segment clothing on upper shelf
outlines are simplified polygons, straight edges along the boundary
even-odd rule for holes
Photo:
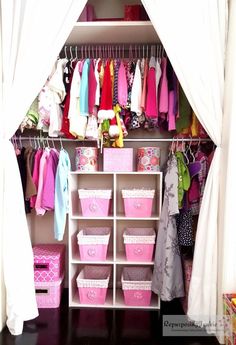
[[[135,59],[94,59],[90,58],[69,60],[64,58],[57,60],[52,72],[22,123],[21,130],[25,128],[36,128],[48,132],[50,137],[63,136],[71,139],[78,138],[82,140],[86,138],[93,139],[104,137],[104,139],[115,138],[121,138],[114,144],[123,147],[123,138],[129,130],[133,130],[142,127],[149,130],[157,128],[172,131],[182,132],[196,136],[206,136],[191,108],[182,89],[179,85],[177,78],[168,57],[156,58],[152,55],[151,58]],[[117,124],[121,122],[121,127]]]
[[[48,211],[54,211],[55,234],[55,238],[62,241],[65,228],[66,213],[68,212],[68,175],[71,168],[70,159],[68,154],[63,148],[59,152],[54,148],[47,147],[43,149],[40,148],[36,149],[30,146],[26,147],[28,148],[16,149],[17,158],[22,181],[22,185],[25,202],[25,207],[26,213],[30,213],[31,209],[35,208],[36,215],[40,215],[42,216]]]

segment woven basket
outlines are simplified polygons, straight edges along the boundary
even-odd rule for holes
[[[79,274],[76,280],[78,288],[107,288],[108,286],[110,276],[111,272],[111,268],[107,266],[85,266],[81,272]]]
[[[103,190],[95,189],[97,190],[91,189],[79,189],[78,191],[79,197],[80,199],[93,198],[111,199],[112,195],[112,190],[106,189],[107,190]]]
[[[125,290],[151,290],[152,280],[152,273],[151,268],[147,267],[124,267],[122,274],[121,283],[122,281],[122,289]]]
[[[129,190],[122,190],[122,197],[125,198],[154,198],[155,192],[155,190],[139,189],[133,189]]]
[[[123,236],[125,245],[126,244],[141,244],[139,243],[146,244],[155,244],[155,240],[156,236],[155,231],[153,228],[127,228],[124,233]]]
[[[91,244],[96,245],[103,244],[107,245],[109,241],[111,229],[110,227],[87,227],[86,229],[80,230],[77,236],[77,240],[79,245],[89,245]]]

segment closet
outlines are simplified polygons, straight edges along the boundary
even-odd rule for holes
[[[69,288],[69,307],[87,306],[79,302],[77,291],[76,278],[83,267],[91,263],[81,260],[78,252],[77,237],[78,231],[84,227],[95,226],[110,226],[112,230],[106,262],[97,262],[93,264],[103,264],[111,267],[111,276],[108,295],[104,308],[129,308],[124,302],[121,289],[121,271],[126,266],[148,266],[153,268],[154,260],[150,262],[128,262],[125,258],[123,240],[123,229],[128,226],[135,227],[153,227],[158,232],[162,201],[162,192],[163,182],[162,173],[170,151],[169,147],[172,141],[173,132],[164,131],[157,128],[151,131],[141,129],[130,130],[128,137],[124,139],[125,147],[134,149],[134,157],[136,157],[138,148],[144,146],[159,146],[161,151],[160,171],[148,174],[137,172],[134,161],[134,172],[127,173],[109,172],[102,172],[102,153],[99,154],[99,172],[85,173],[75,171],[75,150],[77,146],[97,146],[97,141],[87,139],[83,141],[62,138],[49,140],[49,145],[53,143],[58,150],[63,146],[70,155],[72,171],[69,175],[69,212],[63,242],[67,247],[67,254],[65,286]],[[159,51],[160,41],[150,21],[123,21],[118,19],[123,17],[123,5],[137,3],[137,1],[94,1],[87,1],[94,6],[97,20],[89,22],[77,22],[68,38],[60,55],[72,57],[79,53],[82,57],[86,55],[90,57],[93,53],[98,54],[101,50],[106,56],[107,52],[112,55],[118,52],[127,56],[131,53],[139,57],[145,55],[150,57],[151,53]],[[82,216],[80,206],[78,202],[78,188],[100,188],[105,187],[111,189],[113,194],[113,200],[112,211],[107,218],[95,218]],[[121,192],[122,188],[139,188],[140,186],[154,189],[156,193],[152,217],[136,218],[129,218],[124,216],[122,205]],[[33,246],[39,243],[56,243],[54,238],[53,227],[54,213],[49,211],[44,217],[38,217],[33,210],[27,217]],[[159,298],[153,294],[151,305],[147,307],[136,307],[147,309],[159,309],[160,303]],[[22,140],[30,142],[27,136],[32,137],[38,133],[27,129]],[[181,144],[185,141],[195,140],[184,138]]]

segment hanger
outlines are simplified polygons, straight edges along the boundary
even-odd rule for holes
[[[186,160],[186,162],[187,166],[190,162],[189,159],[187,155],[187,150],[186,152],[184,142],[182,137],[182,151],[184,156]]]
[[[62,142],[62,138],[60,136],[60,142],[61,150],[65,149],[64,148]]]

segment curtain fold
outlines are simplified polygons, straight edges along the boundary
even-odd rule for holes
[[[227,0],[198,0],[194,1],[184,0],[175,1],[169,0],[141,0],[164,47],[187,97],[195,113],[208,134],[217,146],[207,180],[198,223],[193,268],[188,301],[188,314],[193,320],[209,322],[214,321],[217,313],[217,274],[218,264],[217,260],[218,242],[218,219],[219,173],[221,154],[221,142],[223,107],[224,85],[224,64],[227,17]]]
[[[1,45],[0,56],[0,75],[1,79],[0,94],[0,112],[1,116],[0,137],[0,213],[1,255],[4,280],[6,291],[6,303],[7,325],[13,335],[21,334],[24,320],[35,318],[38,314],[35,297],[33,275],[33,259],[31,243],[26,220],[19,170],[13,146],[9,140],[17,129],[34,98],[38,93],[45,82],[62,47],[87,1],[83,0],[53,0],[49,1],[45,0],[40,1],[34,0],[0,0],[1,13],[0,30],[0,41]]]
[[[219,218],[219,228],[224,230],[219,232],[220,237],[219,240],[221,244],[219,258],[221,265],[218,276],[219,287],[218,294],[219,301],[222,297],[222,293],[235,293],[236,279],[235,254],[236,252],[236,233],[234,225],[235,223],[235,192],[236,188],[235,169],[235,144],[236,122],[235,111],[236,113],[236,99],[235,95],[236,85],[236,68],[235,64],[236,58],[236,44],[235,40],[236,34],[236,1],[229,1],[229,24],[225,68],[225,86],[224,109],[222,143],[221,177],[220,200],[219,206],[222,211]],[[222,313],[223,306],[221,302],[219,306],[219,313]],[[223,339],[221,339],[223,344]]]

